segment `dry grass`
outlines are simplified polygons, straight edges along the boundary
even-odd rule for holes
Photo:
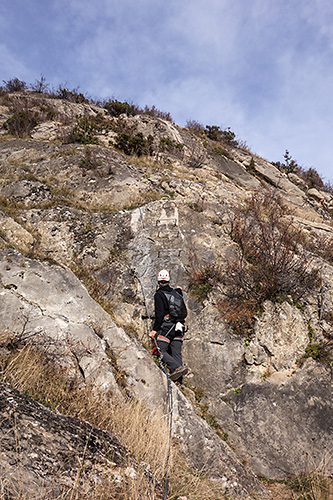
[[[60,413],[77,417],[111,433],[131,452],[139,464],[148,464],[158,481],[164,484],[165,467],[169,446],[169,430],[167,421],[161,413],[151,414],[142,404],[128,397],[116,398],[110,394],[99,395],[90,387],[68,382],[66,378],[47,357],[36,350],[33,345],[17,346],[14,338],[0,333],[0,347],[6,347],[0,351],[0,379],[10,384],[21,392],[28,394],[43,404]],[[86,474],[84,458],[76,472],[77,478],[75,484],[60,492],[51,485],[46,483],[43,491],[33,492],[33,484],[29,485],[29,493],[24,488],[24,482],[17,481],[13,484],[8,484],[5,479],[0,479],[0,500],[18,499],[24,500],[119,500],[158,499],[144,473],[145,465],[132,476],[130,467],[111,469],[106,473],[98,469],[98,464]],[[207,475],[187,467],[183,457],[179,454],[176,443],[172,443],[170,460],[168,470],[169,485],[168,500],[175,500],[184,495],[190,500],[221,500],[226,498],[221,486],[209,480]],[[332,480],[327,475],[327,462],[311,473],[298,476],[288,481],[265,481],[265,485],[272,491],[274,500],[330,500],[332,496]],[[12,498],[6,494],[8,490],[14,492]],[[53,480],[63,479],[63,474]],[[97,475],[99,482],[95,481]]]
[[[333,478],[327,475],[327,463],[324,461],[321,465],[311,472],[299,475],[288,482],[292,490],[294,495],[293,499],[302,500],[331,500],[333,497]]]
[[[331,462],[332,458],[328,455],[319,465],[315,467],[309,472],[297,475],[286,480],[264,480],[265,485],[271,492],[274,500],[331,500],[333,497],[333,477],[328,472],[331,468]]]
[[[74,383],[69,384],[65,377],[61,375],[46,357],[40,355],[33,346],[28,346],[13,352],[5,361],[0,361],[1,379],[20,391],[27,394],[43,404],[58,412],[80,418],[117,436],[124,446],[128,448],[139,462],[143,461],[150,464],[153,470],[158,471],[161,465],[165,463],[168,447],[168,427],[163,416],[157,413],[153,415],[147,411],[143,405],[130,398],[118,399],[109,394],[101,396],[87,386],[80,386]]]
[[[159,412],[153,413],[138,402],[128,397],[116,398],[110,394],[97,394],[91,387],[70,383],[45,353],[38,352],[33,345],[16,346],[14,339],[5,334],[0,334],[0,351],[0,379],[8,383],[21,392],[29,395],[54,411],[79,418],[116,436],[119,440],[132,454],[139,464],[147,464],[157,480],[164,485],[166,461],[169,449],[169,429],[166,417]],[[0,500],[18,499],[23,500],[106,500],[144,500],[161,498],[154,493],[144,473],[145,465],[132,477],[123,468],[111,471],[104,477],[100,486],[92,477],[97,474],[100,480],[101,472],[92,471],[88,477],[85,474],[84,465],[78,467],[76,484],[60,494],[53,491],[46,485],[48,493],[39,491],[34,494],[32,484],[28,495],[19,481],[9,485],[0,478]],[[222,488],[209,480],[206,475],[193,470],[185,465],[184,458],[180,456],[176,444],[171,442],[171,451],[167,474],[169,481],[168,500],[174,500],[183,495],[192,500],[216,500],[225,498]],[[5,495],[7,488],[16,492],[12,498]]]
[[[29,395],[41,403],[60,413],[77,417],[113,434],[131,452],[138,463],[149,464],[157,480],[163,481],[165,464],[168,451],[168,425],[163,415],[148,413],[144,406],[132,399],[126,398],[116,398],[110,394],[106,395],[96,394],[91,388],[86,386],[80,387],[76,384],[70,384],[49,361],[46,356],[41,356],[33,346],[25,346],[0,357],[0,378],[14,387],[21,392]],[[116,498],[130,499],[145,498],[155,498],[151,486],[146,478],[143,467],[132,476],[126,476],[126,469],[120,469],[104,478],[102,486],[95,485],[91,487],[89,477],[83,477],[87,494],[82,491],[82,482],[83,472],[82,468],[78,468],[76,485],[59,496],[52,495],[45,498],[104,500]],[[33,497],[30,489],[28,495],[24,496],[24,488],[19,489],[20,485],[15,484],[17,491],[14,498],[29,499]],[[5,499],[5,483],[0,481],[0,500]],[[41,494],[34,498],[44,498]]]

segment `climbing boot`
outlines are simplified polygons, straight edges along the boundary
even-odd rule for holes
[[[177,368],[176,369],[171,375],[170,373],[170,378],[172,381],[176,381],[177,380],[188,372],[188,370],[186,367],[182,366],[181,366]]]

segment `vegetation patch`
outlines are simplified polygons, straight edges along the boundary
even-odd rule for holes
[[[220,266],[215,262],[205,263],[199,262],[197,258],[194,257],[190,259],[191,261],[191,265],[189,269],[190,275],[189,289],[189,293],[200,301],[202,301],[208,297],[209,292],[219,284],[222,279],[222,272]]]
[[[153,151],[152,145],[153,143],[153,138],[150,134],[146,139],[141,132],[133,135],[124,132],[118,134],[115,143],[115,147],[123,152],[127,155],[135,155],[139,157],[143,155],[151,155]]]
[[[303,248],[304,238],[302,230],[296,226],[282,199],[273,192],[268,191],[263,193],[255,193],[241,206],[237,207],[228,214],[227,232],[238,247],[237,259],[228,261],[227,269],[222,278],[224,296],[221,300],[218,307],[221,314],[237,331],[247,332],[253,326],[254,316],[260,312],[265,301],[286,300],[290,294],[298,301],[308,292],[319,285],[319,269],[314,265],[312,256]]]
[[[212,414],[208,412],[208,405],[201,405],[199,406],[200,410],[199,413],[200,417],[204,419],[208,424],[224,442],[228,440],[228,433],[225,432],[222,428],[217,421],[215,416]]]
[[[323,190],[327,192],[333,193],[333,185],[329,182],[325,182],[321,176],[314,167],[306,168],[299,165],[295,159],[293,159],[289,151],[286,149],[284,156],[284,161],[282,162],[279,161],[271,163],[274,165],[281,171],[287,174],[293,173],[297,175],[304,180],[308,188],[312,188],[312,187]]]
[[[94,144],[98,144],[99,142],[97,136],[100,133],[105,130],[111,129],[111,123],[100,113],[96,114],[98,115],[87,117],[79,117],[71,133],[67,137],[65,141],[67,143]]]
[[[312,232],[306,239],[304,244],[305,248],[314,254],[317,255],[330,264],[333,264],[333,237],[326,235],[319,235]]]
[[[82,157],[79,162],[79,167],[80,167],[87,170],[94,170],[99,166],[101,165],[101,161],[97,159],[96,155],[97,154],[90,149],[92,148],[86,147],[88,148],[85,148],[83,159]]]
[[[165,465],[168,457],[169,499],[175,499],[184,494],[193,500],[223,500],[225,496],[223,487],[212,480],[204,473],[190,468],[179,451],[176,443],[171,440],[171,451],[169,457],[169,429],[166,419],[158,412],[148,411],[143,405],[133,398],[125,395],[123,399],[118,398],[110,392],[104,393],[103,397],[87,384],[80,384],[76,381],[69,381],[66,377],[66,371],[61,369],[54,354],[48,356],[47,349],[42,351],[40,342],[33,343],[33,339],[13,334],[0,334],[0,380],[8,383],[21,392],[27,394],[54,411],[86,421],[99,428],[116,436],[122,444],[131,452],[138,463],[150,468],[158,482],[163,484],[165,479]],[[136,500],[140,498],[151,498],[151,490],[145,489],[144,471],[122,483],[118,482],[116,489],[107,478],[103,481],[103,487],[98,488],[88,480],[82,485],[81,480],[69,493],[68,498],[79,498],[85,500],[102,500],[117,499]],[[111,359],[114,367],[117,363],[112,352],[110,352]],[[59,500],[59,496],[48,497],[48,500]],[[44,491],[40,497],[36,496],[36,500],[42,500]],[[0,478],[0,489],[4,485]],[[90,463],[89,469],[95,464]]]
[[[10,118],[5,122],[3,126],[5,130],[16,137],[22,138],[28,136],[35,126],[37,126],[39,122],[39,116],[37,112],[26,109],[21,110],[15,110]]]
[[[108,111],[110,115],[114,117],[118,117],[123,114],[127,116],[133,116],[139,113],[139,110],[137,106],[133,104],[131,104],[125,101],[123,102],[116,100],[109,100],[104,104],[104,108]]]
[[[285,484],[295,494],[294,498],[298,500],[330,500],[333,489],[333,479],[326,474],[325,476],[321,466],[319,468],[308,473],[300,474],[287,480]]]
[[[311,340],[306,348],[305,353],[303,357],[299,362],[299,364],[302,364],[302,360],[309,358],[311,358],[315,360],[330,366],[333,369],[333,340],[330,339],[323,342],[317,343]]]
[[[131,451],[138,463],[149,463],[156,476],[157,480],[163,481],[163,473],[162,466],[165,462],[168,450],[168,430],[167,425],[161,415],[155,415],[147,411],[144,406],[131,398],[118,398],[111,393],[97,394],[89,384],[83,385],[67,379],[65,371],[56,367],[56,360],[45,351],[41,351],[31,342],[25,345],[13,335],[7,336],[0,336],[2,350],[0,354],[0,380],[7,382],[21,392],[29,395],[45,406],[60,413],[76,417],[116,436],[127,449]],[[89,479],[85,485],[90,494],[84,496],[79,482],[77,486],[78,490],[67,498],[86,498],[92,500],[106,500],[110,498],[125,498],[133,500],[137,499],[136,493],[142,478],[140,473],[137,477],[133,478],[132,494],[129,490],[117,495],[115,490],[104,494],[100,491],[98,495],[89,485]],[[106,480],[103,485],[107,488],[108,484]],[[142,498],[147,498],[144,493]]]

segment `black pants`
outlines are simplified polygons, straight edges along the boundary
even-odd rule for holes
[[[160,331],[157,337],[157,344],[162,354],[163,358],[163,362],[165,362],[171,374],[176,370],[175,369],[182,365],[182,353],[181,355],[183,338],[175,333],[173,324],[168,322],[163,323]]]

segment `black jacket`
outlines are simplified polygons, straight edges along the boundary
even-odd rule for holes
[[[159,331],[163,322],[164,317],[169,314],[168,301],[163,291],[167,292],[171,292],[173,289],[168,285],[164,285],[159,288],[155,293],[154,297],[155,311],[155,319],[154,324],[152,330]],[[176,288],[177,292],[182,295],[182,291],[180,288]]]

